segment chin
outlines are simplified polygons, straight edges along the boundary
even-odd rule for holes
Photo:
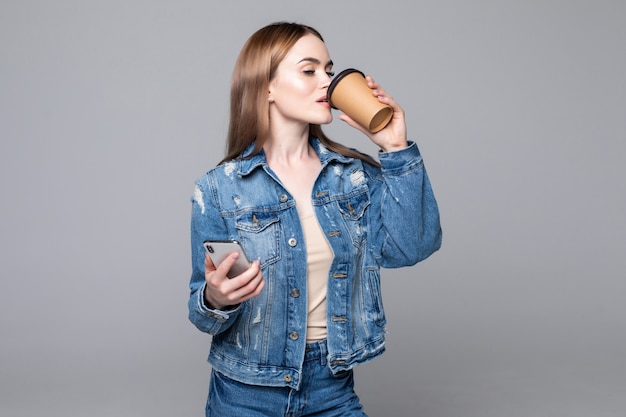
[[[321,119],[313,124],[324,125],[331,123],[333,119],[333,117],[334,116],[330,115],[324,118],[319,118]]]

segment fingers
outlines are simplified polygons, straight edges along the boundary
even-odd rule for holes
[[[216,268],[208,252],[205,257],[205,277],[209,274],[214,272],[214,274],[211,274],[212,280],[216,281],[220,281],[226,279],[228,273],[239,257],[239,253],[235,252],[231,252]]]
[[[394,113],[396,107],[398,107],[391,97],[388,97],[385,92],[378,83],[376,83],[370,75],[366,76],[366,80],[370,89],[372,89],[372,94],[382,102],[386,104],[390,104],[394,109]],[[368,129],[362,126],[350,117],[346,113],[339,115],[340,120],[345,122],[352,127],[360,131],[366,135],[371,137],[372,133]],[[393,101],[393,105],[391,104]]]
[[[233,286],[233,290],[230,295],[233,300],[237,300],[238,303],[245,301],[259,295],[262,291],[265,285],[259,261],[255,260],[247,271],[230,280],[230,284]]]
[[[400,105],[369,75],[366,78],[367,83],[373,94],[380,102],[389,105],[393,110],[392,118],[384,128],[375,133],[370,132],[346,115],[339,115],[340,119],[362,132],[372,140],[382,151],[387,152],[403,149],[408,145],[407,140],[406,125],[404,117],[404,112]]]
[[[217,270],[220,274],[226,277],[228,273],[232,267],[237,261],[240,255],[238,252],[232,252],[218,265]]]
[[[364,134],[368,136],[371,134],[368,130],[359,124],[346,114],[339,114],[339,119],[345,122],[352,127],[360,131]]]
[[[209,273],[210,271],[214,271],[216,268],[211,258],[207,253],[205,256],[205,263],[204,261],[205,267],[205,275],[208,269]]]
[[[239,253],[233,252],[216,267],[208,254],[205,258],[205,278],[206,282],[205,297],[208,302],[213,308],[220,309],[226,306],[236,305],[241,303],[261,294],[265,284],[260,266],[259,260],[254,261],[246,271],[231,279],[226,276],[228,272],[239,257]]]
[[[388,104],[394,109],[394,113],[403,111],[402,109],[392,96],[389,95],[369,74],[366,78],[368,85],[372,90],[373,95],[379,99],[382,103]]]

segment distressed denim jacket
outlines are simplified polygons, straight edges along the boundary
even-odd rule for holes
[[[269,167],[262,151],[251,158],[231,161],[214,168],[197,181],[192,203],[191,237],[192,273],[190,282],[189,319],[200,330],[212,335],[209,361],[214,369],[235,380],[255,385],[299,387],[306,342],[307,300],[307,261],[304,237],[295,201]],[[386,321],[380,292],[380,267],[393,268],[412,265],[428,257],[441,246],[441,232],[438,208],[417,145],[411,141],[408,148],[399,151],[379,154],[381,168],[330,151],[315,138],[309,140],[321,160],[322,169],[314,184],[311,199],[318,221],[334,254],[328,277],[327,302],[327,330],[328,362],[334,374],[379,356],[384,350]],[[201,243],[208,239],[233,239],[241,242],[249,260],[259,259],[266,284],[261,294],[229,311],[211,310],[204,302],[204,249]]]

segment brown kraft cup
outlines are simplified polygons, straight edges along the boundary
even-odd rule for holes
[[[327,94],[330,105],[334,108],[340,110],[371,132],[376,133],[385,127],[391,119],[393,114],[392,108],[388,105],[380,102],[373,94],[367,83],[365,76],[361,71],[351,68],[343,71],[336,76],[330,83]]]

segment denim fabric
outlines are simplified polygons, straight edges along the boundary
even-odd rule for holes
[[[212,374],[206,413],[207,417],[235,416],[240,417],[303,417],[307,416],[326,417],[367,417],[354,390],[354,382],[352,370],[342,372],[334,376],[327,365],[327,352],[325,340],[306,345],[303,369],[303,379],[299,390],[287,387],[263,387],[255,385],[247,385],[233,380],[214,370]]]
[[[304,237],[295,202],[269,167],[262,151],[253,157],[231,161],[216,167],[198,180],[192,201],[191,233],[192,273],[190,282],[189,319],[199,329],[213,336],[209,360],[214,369],[228,377],[247,384],[298,388],[301,382],[305,347],[307,308],[307,263]],[[411,265],[426,258],[441,246],[441,232],[438,208],[416,143],[403,150],[378,155],[382,168],[331,152],[313,137],[310,142],[321,160],[322,169],[314,185],[311,197],[316,216],[334,254],[328,278],[327,311],[329,366],[334,375],[382,354],[385,346],[385,319],[380,288],[380,267],[393,268]],[[241,242],[249,260],[260,259],[266,285],[261,294],[230,311],[210,310],[204,303],[204,249],[201,243],[208,239],[233,239]]]

